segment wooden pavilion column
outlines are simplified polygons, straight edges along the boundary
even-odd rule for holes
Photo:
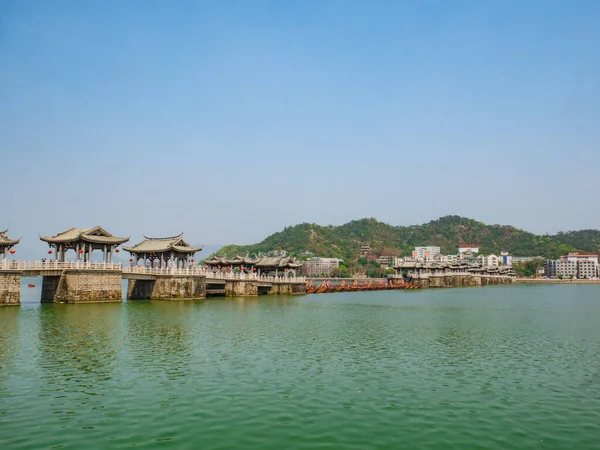
[[[107,250],[106,243],[103,247],[103,262],[106,263],[107,261]]]

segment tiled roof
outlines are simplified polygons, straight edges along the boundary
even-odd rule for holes
[[[128,241],[130,238],[122,238],[114,236],[99,226],[87,229],[82,229],[72,228],[53,236],[41,236],[40,240],[53,244],[75,242],[81,240],[86,242],[113,245],[119,245]]]
[[[12,240],[14,239],[9,239],[5,234],[9,231],[7,230],[0,232],[0,246],[6,247],[15,245],[19,243],[20,239]]]
[[[131,253],[161,253],[173,251],[175,252],[192,254],[201,251],[203,247],[194,247],[190,245],[183,240],[183,232],[180,235],[172,237],[158,238],[151,238],[144,236],[145,239],[141,242],[132,247],[124,247],[125,250]]]

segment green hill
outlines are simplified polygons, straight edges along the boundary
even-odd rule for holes
[[[587,252],[596,253],[600,250],[600,230],[593,230],[589,229],[587,230],[560,232],[552,237],[556,240],[562,243]]]
[[[425,224],[405,227],[386,224],[372,218],[356,220],[339,226],[324,226],[306,223],[289,227],[268,237],[260,243],[244,246],[228,245],[219,250],[220,254],[233,254],[238,252],[265,253],[274,250],[286,250],[293,253],[308,251],[320,256],[331,257],[339,257],[349,261],[355,260],[362,244],[371,246],[376,254],[391,254],[398,250],[404,255],[409,255],[416,245],[439,245],[443,254],[455,254],[460,244],[479,244],[481,253],[487,254],[505,251],[518,256],[541,256],[547,258],[555,258],[572,250],[597,251],[600,243],[600,230],[586,230],[575,232],[561,233],[555,236],[547,236],[537,235],[508,225],[489,225],[470,219],[457,216],[446,216]]]

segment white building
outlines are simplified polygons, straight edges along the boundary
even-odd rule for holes
[[[327,258],[313,257],[303,262],[302,269],[303,274],[307,276],[319,276],[323,275],[330,276],[335,269],[339,268],[339,263],[343,260],[336,258]]]
[[[448,264],[455,263],[458,261],[458,256],[456,255],[440,255],[440,262],[445,263],[450,263]]]
[[[462,245],[458,247],[458,254],[470,252],[471,253],[479,253],[479,247],[478,245],[470,244],[462,244]]]
[[[518,264],[523,264],[527,262],[536,260],[537,259],[541,259],[541,257],[539,256],[512,256],[511,259],[511,265]]]
[[[546,260],[544,263],[544,269],[546,277],[556,277],[560,276],[565,277],[570,277],[582,279],[587,278],[596,278],[599,276],[598,267],[598,255],[592,254],[569,253],[568,255],[562,256],[557,260]]]
[[[482,267],[498,267],[499,263],[499,257],[493,254],[491,254],[486,256],[484,255],[478,255],[477,260],[481,263]]]
[[[506,266],[511,266],[512,264],[512,257],[508,252],[504,251],[501,252],[500,261],[501,263]]]
[[[440,247],[434,246],[420,246],[414,248],[416,249],[412,252],[412,256],[416,258],[420,258],[424,259],[428,257],[433,257],[441,253]]]

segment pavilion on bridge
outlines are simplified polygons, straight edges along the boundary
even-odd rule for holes
[[[11,251],[12,247],[20,242],[20,239],[12,240],[5,234],[9,231],[8,230],[0,231],[0,253],[6,261],[9,251]]]
[[[247,255],[237,255],[232,258],[227,258],[227,256],[212,255],[203,262],[208,270],[228,271],[237,270],[257,273],[258,276],[271,274],[277,276],[295,275],[300,269],[303,264],[292,257],[280,256],[259,256],[255,258],[251,258]]]
[[[108,263],[112,263],[114,250],[119,253],[118,246],[128,241],[130,238],[122,238],[114,236],[99,226],[87,229],[82,229],[72,228],[54,236],[40,236],[41,240],[48,243],[50,248],[54,248],[54,253],[57,261],[64,262],[66,253],[70,249],[74,250],[76,254],[76,260],[86,262],[91,261],[91,255],[94,250],[103,250],[103,262]],[[52,250],[48,252],[51,254]]]
[[[204,263],[207,269],[222,271],[220,270],[231,270],[238,269],[241,271],[246,271],[251,272],[253,267],[254,260],[247,255],[236,255],[232,258],[228,258],[226,255],[222,256],[214,254],[206,259]]]
[[[144,265],[157,268],[161,268],[174,267],[183,268],[187,267],[189,259],[197,252],[201,251],[203,247],[194,247],[190,245],[183,240],[183,232],[179,236],[160,238],[151,238],[144,236],[144,240],[132,247],[124,247],[132,256],[131,262],[137,265],[140,260],[144,260]],[[193,259],[190,260],[193,264]]]

